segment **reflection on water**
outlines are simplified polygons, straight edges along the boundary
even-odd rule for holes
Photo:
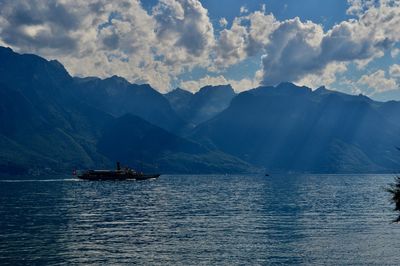
[[[236,264],[290,264],[398,264],[400,225],[390,223],[393,216],[384,187],[393,180],[391,175],[347,176],[343,175],[262,176],[164,176],[154,181],[98,182],[77,181],[73,179],[32,181],[0,181],[0,260],[2,264],[120,264],[124,263],[153,264]]]

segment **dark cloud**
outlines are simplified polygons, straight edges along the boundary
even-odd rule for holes
[[[265,85],[275,85],[283,81],[295,81],[306,74],[311,73],[319,69],[324,63],[320,61],[320,49],[317,44],[322,36],[322,30],[320,26],[312,23],[303,24],[297,17],[296,19],[288,20],[282,23],[272,34],[270,38],[270,42],[266,48],[266,54],[262,59],[264,75],[262,83]]]
[[[22,1],[16,0],[7,6],[7,8],[0,12],[8,20],[11,25],[17,27],[21,25],[30,25],[47,24],[51,24],[65,30],[78,29],[80,19],[75,13],[69,12],[65,6],[61,4],[56,1]]]
[[[63,53],[69,52],[77,47],[77,41],[71,36],[70,31],[79,29],[80,20],[76,13],[71,12],[62,4],[57,1],[35,1],[37,0],[27,1],[16,0],[14,1],[2,1],[2,8],[0,8],[0,15],[6,22],[1,25],[0,33],[3,41],[10,45],[16,46],[21,49],[26,50],[31,50],[35,51],[48,48],[52,49],[56,49]]]
[[[77,40],[67,35],[63,35],[55,36],[57,33],[42,31],[43,32],[38,32],[35,36],[31,36],[24,31],[21,27],[16,28],[5,28],[2,32],[2,37],[4,42],[13,46],[28,50],[37,50],[45,48],[53,49],[58,50],[62,53],[67,53],[76,49],[77,45]]]

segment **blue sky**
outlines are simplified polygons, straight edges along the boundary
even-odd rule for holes
[[[298,16],[303,20],[311,20],[330,28],[336,23],[349,18],[346,12],[348,5],[346,0],[269,0],[260,1],[254,0],[221,0],[217,1],[213,0],[203,0],[202,3],[209,11],[211,17],[225,17],[230,21],[240,15],[240,9],[243,5],[251,12],[259,10],[262,5],[265,4],[268,12],[272,12],[277,19],[283,20],[292,18]]]
[[[322,3],[321,0],[248,0],[201,0],[202,5],[208,10],[210,16],[213,20],[214,23],[217,27],[219,18],[224,17],[231,22],[235,17],[240,16],[240,7],[246,7],[251,12],[258,10],[265,4],[269,12],[272,12],[279,20],[289,19],[298,16],[305,20],[311,20],[317,23],[320,23],[330,28],[336,23],[349,18],[350,16],[346,15],[348,4],[346,0],[324,0]],[[142,2],[144,7],[149,11],[158,3],[158,0],[147,0]]]
[[[163,93],[179,86],[194,92],[204,85],[231,84],[237,92],[263,85],[274,85],[286,81],[315,88],[324,85],[328,88],[354,94],[362,93],[379,100],[400,99],[400,29],[400,3],[396,0],[247,0],[131,0],[121,1],[87,0],[68,1],[54,0],[0,0],[0,45],[8,46],[21,53],[35,53],[50,59],[56,59],[63,63],[72,75],[106,77],[119,74],[134,83],[148,83]]]

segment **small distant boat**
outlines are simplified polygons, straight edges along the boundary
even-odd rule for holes
[[[142,172],[138,172],[131,168],[127,168],[121,169],[118,161],[116,170],[89,170],[83,171],[79,173],[74,170],[74,175],[76,175],[79,179],[90,180],[142,180],[158,178],[161,174],[146,174]]]

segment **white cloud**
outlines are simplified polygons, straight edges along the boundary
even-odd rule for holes
[[[398,64],[392,64],[394,65],[390,66],[389,73],[391,77],[400,78],[400,65]]]
[[[347,71],[347,65],[344,63],[338,63],[334,62],[327,65],[324,69],[317,73],[313,74],[309,74],[304,77],[297,82],[299,84],[312,88],[317,88],[323,86],[328,86],[332,84],[336,81],[337,81],[337,77],[338,75]]]
[[[368,86],[368,87],[374,91],[370,94],[372,94],[386,91],[393,90],[398,88],[398,84],[397,84],[395,79],[391,78],[387,78],[384,71],[383,70],[379,70],[369,75],[368,74],[364,75],[359,79],[357,83]]]
[[[162,43],[158,48],[161,53],[166,59],[167,64],[186,64],[186,66],[191,66],[195,63],[200,64],[207,64],[208,55],[214,44],[214,32],[213,27],[208,16],[208,12],[201,4],[198,0],[161,0],[153,9],[153,16],[156,22],[156,26],[155,30],[158,40]]]
[[[224,28],[228,25],[228,20],[227,22],[226,18],[221,18],[219,21],[219,25]]]
[[[400,49],[396,48],[393,48],[391,52],[391,54],[392,58],[396,58],[400,53]]]
[[[270,43],[266,47],[266,53],[263,59],[264,78],[262,84],[273,85],[283,81],[298,81],[309,75],[322,73],[331,63],[348,63],[353,62],[357,64],[359,68],[363,68],[374,59],[383,56],[385,51],[392,48],[394,44],[400,42],[400,28],[395,25],[400,25],[400,1],[383,0],[375,6],[373,1],[351,1],[352,5],[349,12],[357,14],[358,18],[341,22],[325,33],[321,26],[311,22],[302,22],[297,18],[281,22],[278,28],[271,35]]]
[[[208,12],[198,0],[160,0],[149,13],[142,6],[140,0],[107,1],[103,0],[79,0],[75,1],[57,0],[0,0],[0,45],[9,46],[20,52],[32,52],[46,57],[59,59],[72,74],[82,76],[89,75],[108,76],[116,74],[124,77],[133,82],[149,83],[160,91],[169,91],[171,82],[178,82],[175,77],[184,72],[197,68],[207,69],[210,75],[191,84],[192,88],[204,82],[231,82],[236,90],[257,86],[260,81],[267,85],[276,84],[283,81],[291,81],[314,87],[325,84],[332,84],[337,78],[338,74],[345,71],[351,62],[361,69],[366,69],[371,61],[383,56],[385,52],[391,52],[393,59],[399,55],[400,29],[400,0],[348,0],[349,6],[347,13],[352,15],[353,19],[339,23],[325,32],[321,26],[310,21],[302,21],[297,18],[279,21],[271,14],[267,14],[265,4],[260,11],[249,12],[246,7],[241,7],[241,15],[233,20],[229,28],[225,17],[218,20],[222,30],[215,34]],[[251,57],[258,58],[262,55],[262,71],[258,72],[255,78],[244,79],[240,81],[227,80],[221,75],[230,67]],[[360,80],[372,84],[368,77],[373,75],[365,75],[364,79]],[[374,78],[382,78],[382,73],[378,72]]]
[[[228,80],[229,84],[231,84],[233,88],[236,92],[240,92],[255,88],[259,86],[259,80],[257,77],[257,72],[254,78],[246,78],[239,80]]]
[[[249,11],[245,6],[241,6],[240,9],[240,13],[242,14],[250,12]]]
[[[217,68],[225,68],[238,63],[251,56],[257,55],[264,51],[265,45],[269,43],[270,34],[275,30],[279,23],[276,20],[272,14],[266,14],[264,9],[263,11],[256,11],[248,15],[235,18],[230,28],[222,30],[220,33],[217,44],[217,54],[214,62]]]
[[[280,23],[276,19],[272,14],[266,14],[264,9],[264,11],[256,11],[243,18],[249,22],[250,26],[248,30],[249,38],[248,45],[246,49],[249,56],[256,55],[261,52],[263,52],[266,45],[270,43],[270,37],[271,33],[275,31]]]
[[[232,24],[231,28],[222,30],[220,33],[216,50],[217,52],[217,58],[215,61],[216,65],[221,67],[228,66],[232,65],[240,61],[245,59],[247,56],[245,51],[247,39],[247,30],[245,26],[240,25],[240,23],[236,18]]]
[[[349,7],[346,12],[349,15],[360,15],[363,10],[363,5],[362,0],[348,0]]]

